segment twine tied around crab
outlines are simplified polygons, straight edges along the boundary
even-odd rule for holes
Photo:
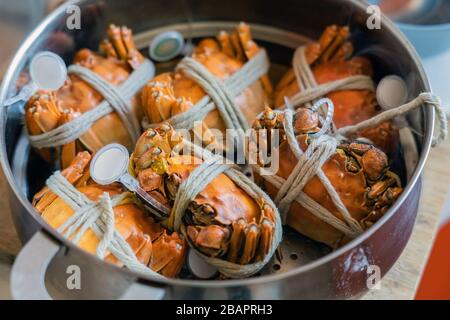
[[[307,61],[305,51],[307,46],[299,46],[295,52],[292,60],[294,74],[299,87],[300,91],[291,97],[290,98],[291,103],[295,106],[300,106],[314,101],[322,97],[331,92],[339,90],[366,90],[375,91],[375,86],[371,77],[364,75],[356,75],[318,85],[314,75]],[[287,106],[285,104],[282,108]]]
[[[263,268],[270,260],[282,239],[282,222],[273,201],[255,183],[242,173],[226,162],[224,158],[214,154],[188,141],[184,140],[183,142],[193,153],[197,157],[204,159],[203,163],[194,169],[180,186],[177,192],[168,224],[171,229],[181,232],[187,240],[192,250],[195,250],[198,255],[208,263],[214,266],[224,275],[230,278],[244,278],[253,275]],[[189,240],[185,226],[183,223],[183,217],[186,212],[190,202],[194,200],[199,193],[220,174],[224,173],[228,177],[254,199],[262,199],[264,203],[272,207],[275,212],[275,231],[271,242],[270,249],[261,261],[243,265],[217,258],[208,256],[199,251],[195,247]]]
[[[352,217],[339,196],[333,185],[323,171],[322,166],[335,151],[339,141],[336,137],[329,135],[322,131],[311,137],[311,143],[305,152],[302,151],[298,144],[293,126],[293,110],[289,108],[282,110],[273,110],[277,114],[283,114],[284,118],[283,125],[287,141],[291,149],[298,160],[298,162],[288,179],[284,179],[256,165],[252,165],[253,170],[279,190],[275,200],[282,218],[283,223],[286,223],[286,216],[292,202],[296,201],[318,218],[327,223],[351,238],[354,238],[363,232],[363,230],[357,221]],[[310,179],[316,175],[319,179],[327,191],[335,206],[339,211],[344,219],[343,221],[337,217],[306,194],[303,189]],[[328,108],[326,120],[329,124],[334,109],[333,104],[330,99],[322,99],[314,104],[313,109],[316,110],[327,103]],[[328,127],[323,122],[322,127]]]
[[[382,112],[371,118],[354,125],[351,125],[338,129],[336,133],[345,136],[353,135],[365,129],[375,127],[380,124],[396,117],[407,113],[424,105],[430,106],[434,109],[438,123],[438,135],[433,136],[432,143],[433,147],[437,146],[448,137],[448,124],[445,112],[442,106],[440,98],[430,93],[426,92],[419,94],[418,97],[407,103],[398,107]]]
[[[101,195],[98,202],[94,202],[89,199],[72,185],[66,179],[58,170],[46,182],[48,188],[64,201],[68,205],[74,210],[74,214],[61,225],[58,229],[60,233],[75,244],[80,240],[87,230],[91,229],[101,241],[96,249],[96,255],[103,260],[108,250],[126,267],[131,270],[156,279],[164,278],[161,275],[139,262],[130,246],[115,228],[115,217],[113,209],[115,206],[120,205],[127,196],[127,192],[118,196],[110,197],[108,193]]]
[[[287,108],[283,110],[274,110],[275,114],[284,114],[283,126],[288,144],[298,161],[294,169],[286,180],[256,165],[252,165],[253,170],[279,190],[275,199],[284,224],[286,220],[286,216],[293,201],[296,201],[315,216],[343,233],[350,238],[354,238],[363,232],[363,228],[351,215],[340,198],[336,190],[322,170],[323,165],[335,152],[340,141],[345,139],[345,136],[351,136],[362,130],[374,127],[383,122],[405,114],[424,105],[429,105],[435,108],[439,123],[439,134],[433,138],[433,147],[445,140],[448,134],[446,117],[441,106],[440,99],[430,93],[421,93],[417,98],[399,107],[385,111],[372,118],[353,125],[344,127],[331,133],[331,121],[334,108],[331,100],[326,98],[318,100],[310,109],[316,111],[324,105],[328,105],[327,116],[322,121],[322,128],[328,128],[309,135],[311,141],[306,151],[302,151],[298,144],[293,125],[293,116],[294,112],[289,105],[290,100],[286,99]],[[344,219],[344,222],[303,192],[304,187],[313,176],[317,176],[327,191],[333,203]]]
[[[244,64],[242,68],[237,71],[224,81],[220,80],[215,76],[205,67],[194,59],[187,57],[182,60],[178,65],[176,71],[182,71],[199,85],[208,94],[201,99],[191,108],[166,120],[170,125],[176,129],[192,129],[196,121],[203,121],[208,114],[215,109],[219,110],[220,115],[228,129],[235,129],[243,133],[249,127],[245,118],[242,112],[235,102],[234,97],[238,95],[267,73],[269,69],[269,61],[265,49],[260,49],[258,53],[251,59]],[[143,127],[148,128],[153,127],[144,120]]]
[[[40,148],[57,147],[62,146],[77,139],[85,133],[96,121],[112,112],[116,112],[124,124],[133,142],[136,142],[140,134],[140,124],[130,105],[129,100],[153,77],[153,65],[147,58],[137,69],[133,71],[127,79],[119,86],[114,86],[89,69],[78,65],[71,65],[68,69],[68,73],[77,75],[101,94],[105,98],[99,105],[68,122],[50,131],[37,135],[28,135],[30,142],[33,147]]]

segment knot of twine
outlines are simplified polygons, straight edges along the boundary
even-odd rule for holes
[[[195,121],[202,121],[212,110],[217,109],[227,128],[244,130],[248,129],[248,124],[242,112],[233,99],[240,94],[264,75],[268,72],[270,64],[265,50],[261,50],[241,68],[228,78],[223,81],[218,79],[205,67],[194,59],[188,57],[183,59],[177,66],[177,70],[181,70],[189,77],[198,83],[203,88],[207,95],[201,99],[190,109],[182,113],[176,115],[166,120],[172,126],[176,129],[192,129]],[[143,126],[147,128],[153,125],[144,122]]]
[[[76,244],[78,243],[87,230],[91,229],[101,241],[96,249],[97,256],[101,259],[105,258],[107,251],[111,252],[124,266],[131,270],[156,279],[161,279],[162,276],[139,262],[130,246],[122,236],[115,228],[115,218],[113,207],[120,205],[128,195],[127,193],[111,198],[106,192],[101,195],[97,203],[93,202],[66,180],[66,179],[58,170],[48,179],[46,183],[50,190],[54,193],[73,209],[74,214],[63,223],[58,229],[59,232]]]
[[[68,122],[50,131],[37,135],[29,135],[30,144],[37,148],[45,148],[62,146],[77,139],[85,133],[96,121],[112,112],[116,112],[120,118],[129,133],[134,144],[140,136],[140,127],[139,122],[129,102],[132,98],[153,76],[154,66],[149,60],[145,60],[122,84],[116,87],[112,85],[108,82],[89,69],[78,65],[73,65],[68,68],[69,73],[77,75],[101,94],[105,98],[99,105]]]
[[[281,214],[284,225],[287,219],[287,214],[293,201],[296,201],[311,213],[321,220],[329,224],[349,237],[353,238],[364,232],[359,223],[353,218],[341,199],[339,195],[322,169],[323,164],[334,154],[339,143],[338,139],[333,136],[325,134],[322,130],[316,134],[310,135],[311,141],[306,151],[304,153],[299,146],[293,127],[293,119],[294,111],[288,108],[284,110],[274,110],[278,114],[284,114],[283,126],[288,144],[298,161],[292,172],[286,180],[256,165],[251,166],[263,178],[279,190],[275,198],[275,201]],[[322,206],[306,194],[303,190],[306,185],[314,176],[317,176],[329,195],[335,207],[341,214],[344,220],[339,219],[331,212]],[[329,128],[332,117],[332,113],[334,109],[333,104],[330,99],[321,99],[315,103],[312,109],[316,110],[326,103],[328,106],[328,114],[326,118],[324,126]]]
[[[192,150],[194,155],[200,159],[204,159],[204,162],[193,170],[185,181],[180,186],[177,192],[171,215],[169,219],[169,224],[176,231],[180,231],[188,241],[192,249],[204,260],[215,267],[224,275],[231,278],[241,278],[248,277],[256,273],[260,270],[268,263],[282,239],[282,223],[275,205],[269,197],[251,180],[241,172],[233,168],[230,164],[226,164],[225,159],[210,152],[186,140],[182,141]],[[187,236],[185,226],[182,219],[189,205],[196,197],[210,183],[220,174],[223,173],[245,192],[259,203],[260,199],[273,208],[275,219],[274,225],[275,229],[270,248],[263,260],[254,263],[243,265],[212,257],[207,256],[195,248]]]

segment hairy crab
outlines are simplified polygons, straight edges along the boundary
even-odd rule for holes
[[[80,115],[94,108],[103,101],[102,95],[76,75],[70,74],[63,87],[56,91],[39,91],[31,97],[26,106],[25,115],[26,125],[29,135],[38,135],[47,132],[68,122]],[[88,49],[83,49],[77,52],[72,63],[88,68],[105,80],[116,86],[121,84],[129,77],[130,73],[142,63],[144,58],[135,47],[131,30],[125,27],[118,27],[114,25],[110,25],[107,32],[107,38],[100,45],[100,53],[96,53]],[[114,142],[120,143],[131,149],[132,145],[132,140],[120,118],[116,113],[112,112],[95,122],[88,131],[83,134],[80,138],[57,149],[40,149],[39,153],[48,161],[60,160],[61,168],[67,167],[79,151],[87,150],[91,152],[95,152],[105,145]],[[138,96],[132,99],[131,104],[137,115],[141,113]]]
[[[149,82],[142,92],[142,102],[145,114],[150,124],[160,123],[174,116],[190,109],[206,95],[205,91],[193,80],[180,71],[160,74]],[[192,57],[204,66],[215,76],[221,80],[225,80],[243,67],[246,62],[257,54],[261,48],[252,40],[250,27],[246,23],[242,23],[237,26],[236,30],[231,33],[224,31],[220,32],[216,39],[208,38],[201,41],[194,49]],[[268,102],[273,90],[269,78],[265,75],[235,98],[235,102],[240,108],[250,125],[257,115],[264,110],[264,105]],[[205,118],[202,125],[205,133],[210,128],[218,129],[223,131],[226,129],[218,111],[213,109]],[[208,137],[204,136],[207,145]]]
[[[202,191],[191,201],[183,218],[183,222],[186,227],[186,236],[190,244],[205,255],[244,265],[262,260],[270,249],[275,228],[274,209],[262,200],[256,200],[251,197],[224,174],[220,174]],[[149,129],[143,133],[138,142],[130,163],[131,170],[137,177],[142,188],[161,203],[170,208],[173,204],[179,187],[202,161],[190,154],[173,154],[174,149],[181,143],[180,138],[170,125],[163,124],[157,127]],[[172,216],[164,217],[163,224],[170,224]]]
[[[334,24],[325,29],[319,40],[308,45],[305,50],[306,61],[310,66],[317,83],[319,85],[357,75],[373,76],[372,62],[367,58],[362,56],[353,56],[353,44],[348,40],[350,32],[348,27],[339,27]],[[378,114],[381,110],[377,103],[375,92],[368,90],[339,90],[330,93],[326,96],[333,101],[335,108],[333,120],[337,128],[355,124],[373,117]],[[358,136],[365,137],[386,152],[391,153],[397,144],[398,140],[398,134],[393,125],[389,120],[374,128],[363,130]],[[299,92],[299,87],[293,69],[290,69],[283,77],[277,85],[274,95],[275,106],[279,107],[284,104],[284,97],[290,97]]]
[[[322,165],[322,170],[333,186],[350,214],[358,223],[363,230],[368,228],[372,225],[383,215],[402,192],[401,181],[395,173],[389,170],[388,158],[384,152],[370,144],[355,141],[339,143],[335,153]],[[314,215],[297,202],[295,200],[288,209],[286,223],[299,232],[315,240],[326,244],[332,247],[337,247],[349,240],[343,233]],[[276,175],[284,179],[288,178],[298,161],[287,141],[283,129],[284,114],[276,114],[269,107],[254,124],[254,130],[280,130],[280,144],[273,147],[271,157],[277,157],[279,165]],[[315,133],[320,130],[318,113],[304,107],[296,110],[293,125],[295,134],[300,148],[305,152],[312,139],[308,134]],[[343,220],[341,214],[337,209],[321,181],[315,175],[305,186],[303,190],[308,196],[332,213],[336,217]],[[275,198],[279,190],[260,176],[256,175],[257,180],[271,197]],[[261,162],[258,166],[264,166]]]
[[[115,228],[129,244],[139,262],[167,277],[177,277],[184,263],[187,244],[176,232],[170,233],[151,217],[146,214],[141,204],[134,195],[127,193],[119,205],[114,207],[115,221]],[[89,153],[85,151],[77,154],[70,165],[62,171],[62,175],[81,192],[93,201],[97,201],[102,194],[107,192],[111,197],[125,193],[120,185],[114,184],[103,186],[93,183],[90,179],[88,168],[91,157]],[[74,214],[73,209],[55,194],[46,187],[34,196],[33,204],[44,220],[57,230],[66,220]],[[100,240],[92,229],[88,229],[77,242],[78,246],[94,255]],[[121,262],[112,254],[108,253],[105,257],[105,261],[122,266]]]

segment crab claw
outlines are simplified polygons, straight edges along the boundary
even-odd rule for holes
[[[168,124],[163,124],[155,128],[147,129],[138,140],[132,158],[134,165],[134,169],[137,175],[143,170],[151,167],[157,174],[162,174],[166,172],[166,165],[167,159],[174,148],[180,145],[182,139],[172,127]]]
[[[107,30],[107,34],[108,38],[102,41],[100,45],[100,51],[108,57],[116,58],[125,62],[133,69],[136,69],[143,63],[144,59],[143,55],[138,51],[135,45],[131,29],[124,26],[120,27],[111,24]]]
[[[215,221],[222,219],[215,210],[205,211],[198,212],[194,220],[203,221],[209,221],[208,225],[189,225],[187,228],[187,235],[194,247],[206,255],[214,257],[224,258],[228,261],[244,265],[250,263],[262,260],[270,249],[274,233],[274,213],[272,208],[262,202],[260,209],[259,218],[255,217],[251,220],[241,217],[223,226],[215,223]],[[201,217],[206,214],[209,217]]]
[[[347,41],[351,32],[347,26],[339,27],[336,25],[331,25],[326,28],[317,42],[313,43],[306,48],[306,56],[308,64],[312,65],[315,63],[322,63],[330,61],[340,59],[344,60],[351,55],[353,51],[353,47],[351,43]]]

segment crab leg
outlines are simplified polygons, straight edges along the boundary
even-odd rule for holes
[[[240,60],[238,61],[245,62],[246,60],[245,53],[242,47],[242,45],[240,41],[239,35],[236,30],[235,32],[232,32],[230,36],[230,40],[235,52],[235,59]]]
[[[126,60],[128,56],[127,54],[128,54],[127,50],[122,38],[121,33],[121,28],[111,24],[108,29],[107,33],[109,41],[113,44],[112,45],[115,49],[116,53],[121,60]]]
[[[140,64],[142,64],[144,60],[144,58],[140,53],[135,46],[131,29],[124,27],[123,26],[121,30],[122,32],[122,39],[125,46],[128,52],[128,62],[133,68],[134,69],[138,68]]]
[[[246,237],[242,255],[240,260],[240,264],[244,265],[250,263],[255,256],[256,250],[258,246],[259,236],[259,231],[258,227],[255,222],[251,222],[247,227],[245,231]]]
[[[88,165],[91,159],[90,153],[86,152],[81,152],[75,157],[69,167],[68,167],[60,173],[67,179],[69,183],[74,184],[82,177],[83,177],[85,169]],[[39,192],[34,196],[32,204],[33,204],[38,212],[42,213],[45,208],[57,198],[57,195],[52,192],[46,187]]]
[[[229,57],[232,58],[236,58],[236,54],[232,42],[231,44],[230,36],[227,31],[222,31],[218,34],[217,38],[221,46],[222,51]]]
[[[148,263],[150,260],[152,256],[153,252],[153,248],[151,239],[149,235],[145,234],[143,236],[143,240],[140,246],[141,247],[136,248],[135,255],[138,261],[144,264]]]
[[[353,51],[353,44],[350,42],[345,42],[338,50],[334,56],[329,60],[332,61],[343,61],[347,59],[352,55]]]
[[[174,232],[169,236],[165,229],[159,238],[157,238],[153,243],[153,252],[150,264],[150,268],[155,271],[158,272],[167,277],[173,277],[179,273],[183,265],[187,247],[184,240],[180,238],[178,234]]]
[[[238,256],[241,250],[242,245],[244,241],[246,222],[243,218],[241,218],[237,221],[232,223],[232,227],[233,231],[231,236],[228,255],[227,260],[231,262],[236,263],[238,262]]]
[[[340,28],[335,25],[331,25],[326,28],[317,42],[314,43],[307,46],[305,53],[308,64],[312,65],[317,62],[318,63],[322,63],[333,59],[337,59],[337,57],[344,57],[350,55],[353,49],[351,45],[347,45],[346,41],[349,35],[349,31],[348,27],[344,27]]]
[[[321,62],[325,62],[330,60],[333,56],[334,53],[347,41],[349,34],[349,28],[347,27],[343,27],[339,29],[338,30],[337,35],[327,48],[323,51],[321,58],[320,57]]]
[[[262,260],[268,252],[271,246],[271,242],[273,237],[274,227],[273,223],[267,219],[264,219],[261,224],[260,227],[260,237],[259,244],[257,252],[257,257],[256,255],[257,260]]]
[[[39,92],[31,99],[26,111],[27,123],[30,134],[34,135],[44,133],[49,131],[57,127],[61,116],[61,109],[57,106],[55,94],[52,92]]]
[[[107,57],[114,58],[118,58],[117,54],[113,46],[109,40],[104,39],[100,44],[99,48],[101,53],[102,53]]]
[[[260,50],[258,46],[252,39],[251,31],[249,25],[245,23],[240,23],[237,29],[238,38],[239,38],[240,47],[242,47],[245,53],[247,60],[252,59]],[[264,89],[269,96],[273,93],[273,87],[267,75],[263,75],[260,79]]]
[[[144,58],[137,49],[134,43],[131,29],[124,26],[120,27],[111,24],[108,29],[107,34],[108,39],[105,39],[100,45],[100,50],[105,53],[106,57],[112,57],[117,58],[126,62],[135,70],[144,60]]]
[[[61,168],[65,168],[69,166],[71,164],[77,153],[77,145],[76,141],[73,141],[66,144],[61,147],[61,151],[60,162]],[[64,112],[63,112],[60,119],[60,125],[62,125],[69,122],[74,119],[77,115],[73,110],[68,110]]]

